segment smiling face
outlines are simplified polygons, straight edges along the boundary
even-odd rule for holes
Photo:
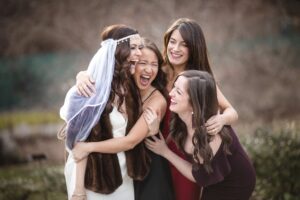
[[[183,39],[178,29],[175,29],[171,35],[171,36],[167,46],[167,55],[170,63],[176,68],[185,69],[185,67],[188,61],[189,55],[189,50],[186,43]]]
[[[139,59],[142,53],[141,54],[141,50],[142,50],[144,46],[142,40],[140,36],[132,36],[134,37],[130,38],[130,56],[128,57],[128,61],[133,64],[135,64]]]
[[[136,84],[141,91],[144,91],[150,88],[152,81],[156,78],[158,71],[159,64],[158,63],[158,59],[155,53],[151,50],[147,48],[143,48],[141,52],[142,52],[142,54],[135,68],[134,78],[136,83]]]
[[[189,98],[190,98],[187,89],[188,91],[188,80],[187,78],[183,76],[179,76],[175,82],[173,87],[169,94],[171,98],[170,109],[171,111],[176,113],[179,114],[179,115],[187,112],[190,113],[193,111]]]

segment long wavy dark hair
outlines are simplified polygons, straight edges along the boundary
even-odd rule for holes
[[[140,97],[136,86],[135,85],[132,77],[129,70],[131,63],[127,60],[130,55],[130,40],[126,40],[123,42],[118,44],[116,49],[115,58],[115,66],[113,78],[112,82],[111,93],[109,100],[107,104],[107,108],[110,109],[113,107],[111,105],[115,99],[116,95],[118,98],[118,108],[120,112],[120,108],[124,101],[126,96],[129,94],[132,96],[134,102],[135,100],[140,101]],[[137,34],[138,31],[128,26],[121,24],[115,24],[117,25],[112,25],[105,28],[101,34],[101,38],[103,41],[107,39],[113,39],[117,40],[130,35]]]
[[[187,45],[189,52],[189,56],[187,65],[185,70],[197,70],[206,71],[213,75],[209,62],[207,52],[207,48],[205,38],[202,30],[199,24],[195,21],[191,19],[185,18],[179,18],[173,23],[165,33],[164,38],[164,49],[163,54],[164,60],[166,65],[170,66],[173,71],[174,69],[173,65],[170,62],[167,55],[167,47],[172,34],[175,30],[179,30],[180,34]]]
[[[168,93],[166,89],[167,81],[166,74],[162,69],[163,62],[163,57],[160,51],[154,42],[146,38],[143,38],[144,49],[145,48],[151,50],[156,56],[158,60],[158,71],[157,75],[151,84],[154,87],[161,92],[161,93],[167,100],[168,96]]]
[[[86,141],[89,142],[94,142],[101,141],[113,138],[113,128],[109,116],[113,108],[113,104],[117,102],[118,110],[122,112],[121,107],[125,100],[127,116],[126,136],[140,116],[142,108],[141,100],[138,89],[130,73],[130,64],[128,61],[131,51],[130,46],[130,40],[125,40],[117,45],[115,56],[115,65],[111,91],[109,99],[99,121],[92,130]],[[95,192],[110,194],[122,184],[122,177],[117,154],[111,154],[94,152],[88,155],[87,167],[85,175],[85,187]],[[150,165],[150,159],[142,142],[126,152],[125,150],[127,170],[128,175],[135,180],[142,180],[148,174]],[[114,25],[106,28],[102,33],[102,40],[111,39],[117,40],[130,35],[136,34],[137,31],[125,25]]]
[[[209,143],[212,139],[214,137],[208,134],[205,126],[205,122],[212,116],[217,114],[218,110],[218,104],[216,86],[214,79],[208,72],[201,71],[195,70],[188,70],[183,72],[177,77],[182,76],[186,77],[188,81],[188,87],[187,92],[189,96],[189,100],[191,105],[193,109],[193,128],[196,128],[192,138],[193,145],[194,147],[193,156],[195,164],[200,165],[199,156],[203,159],[203,165],[205,169],[208,173],[212,173],[211,161],[213,154],[211,147],[210,148]],[[176,113],[173,113],[171,121],[171,128],[170,132],[172,137],[181,150],[184,150],[184,145],[186,141],[187,137],[187,128],[185,124]],[[219,133],[222,139],[223,144],[223,150],[230,155],[229,146],[233,140],[225,127]]]

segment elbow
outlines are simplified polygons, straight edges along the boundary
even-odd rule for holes
[[[237,111],[234,109],[233,108],[234,112],[234,121],[237,121],[239,117]]]

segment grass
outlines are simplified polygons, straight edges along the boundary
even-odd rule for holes
[[[30,125],[35,125],[51,123],[57,123],[62,122],[57,112],[34,111],[33,111],[21,111],[17,112],[8,112],[0,113],[0,130],[3,129],[8,129],[24,123]]]
[[[9,200],[25,199],[30,200],[38,199],[57,200],[66,200],[66,189],[64,177],[63,172],[63,166],[50,166],[46,167],[43,163],[34,162],[29,164],[0,168],[0,200],[4,199]]]

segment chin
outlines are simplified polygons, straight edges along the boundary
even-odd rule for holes
[[[176,114],[176,108],[175,111],[172,105],[171,104],[169,108],[171,112],[175,112]]]

